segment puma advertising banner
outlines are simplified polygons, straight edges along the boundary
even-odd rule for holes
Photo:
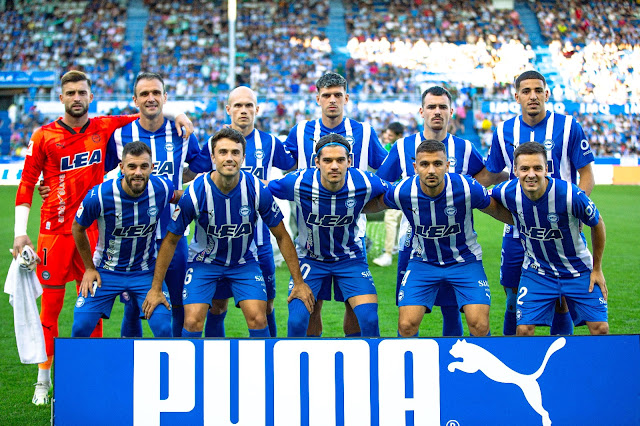
[[[55,340],[55,367],[53,421],[56,425],[79,424],[158,425],[358,425],[438,425],[455,426],[478,425],[640,425],[640,335],[611,336],[372,339],[211,339],[207,340],[103,339],[59,338]]]

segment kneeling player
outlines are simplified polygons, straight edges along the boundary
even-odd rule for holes
[[[379,336],[377,309],[377,295],[364,253],[364,230],[358,227],[358,218],[365,204],[372,198],[384,193],[388,185],[375,175],[351,167],[349,143],[343,136],[333,133],[321,137],[315,148],[317,155],[315,159],[316,168],[302,170],[269,183],[269,188],[276,197],[296,202],[299,235],[298,240],[298,252],[300,259],[300,269],[316,298],[324,281],[333,279],[352,308],[358,320],[362,336]],[[306,337],[310,313],[301,302],[290,298],[288,328],[288,337]]]
[[[307,308],[311,310],[313,305],[313,297],[308,287],[303,281],[292,241],[282,222],[283,217],[271,194],[256,176],[241,170],[245,155],[246,141],[241,133],[228,127],[216,133],[210,140],[210,151],[215,170],[195,179],[179,202],[160,249],[152,286],[143,305],[145,315],[149,318],[159,304],[169,305],[161,291],[162,282],[178,242],[192,220],[196,219],[196,230],[189,249],[189,256],[183,294],[185,315],[182,337],[201,337],[207,312],[218,283],[223,278],[230,282],[235,302],[243,311],[251,337],[270,337],[266,316],[267,295],[264,281],[257,258],[258,254],[254,238],[259,215],[274,235],[295,282],[295,297],[300,297]]]
[[[517,335],[533,335],[537,324],[551,326],[555,303],[561,296],[565,297],[575,325],[587,325],[591,334],[608,334],[609,328],[608,323],[607,288],[601,265],[606,238],[604,222],[596,207],[586,194],[575,185],[560,179],[547,177],[548,170],[545,146],[537,142],[527,142],[517,147],[514,153],[514,173],[517,178],[499,185],[493,189],[492,197],[510,210],[518,228],[525,253],[517,300]],[[593,258],[580,231],[581,223],[590,226],[593,250]]]
[[[72,337],[88,337],[101,317],[109,318],[115,298],[125,291],[142,301],[151,287],[156,251],[155,234],[158,218],[174,197],[173,183],[165,177],[151,176],[153,166],[151,149],[143,142],[132,142],[124,146],[120,167],[123,176],[103,183],[93,188],[85,198],[77,213],[72,228],[74,240],[86,268],[75,307]],[[171,316],[169,310],[163,306],[148,320],[155,337],[171,337]],[[97,219],[99,230],[99,241],[92,260],[86,229]]]
[[[512,222],[509,212],[489,197],[485,188],[469,176],[447,172],[450,165],[446,155],[446,147],[441,141],[425,140],[417,147],[414,165],[416,174],[404,179],[388,190],[383,201],[377,198],[369,207],[401,209],[412,227],[414,235],[411,257],[398,294],[399,317],[398,324],[398,335],[405,337],[417,336],[424,314],[431,311],[441,283],[448,283],[453,286],[459,309],[464,312],[471,336],[484,336],[489,334],[490,289],[482,264],[482,253],[473,225],[473,209],[477,208],[501,221]]]

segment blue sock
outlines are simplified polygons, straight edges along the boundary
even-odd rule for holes
[[[310,314],[303,302],[299,299],[295,298],[288,305],[289,310],[288,327],[288,337],[305,337],[309,322]]]
[[[319,335],[307,335],[308,338],[320,338],[322,337],[322,333]]]
[[[348,338],[351,337],[361,337],[361,332],[356,332],[358,333],[353,333],[347,334],[344,336]]]
[[[407,336],[410,337],[419,337],[419,329],[417,333],[412,336]],[[397,332],[397,337],[402,337],[400,338],[405,337],[400,334],[399,329]]]
[[[512,288],[505,288],[506,292],[506,308],[504,317],[503,334],[505,336],[512,335],[516,335],[516,327],[517,325],[516,316],[517,294],[512,292]]]
[[[461,318],[460,312],[457,306],[441,306],[441,310],[443,318],[443,324],[442,335],[451,337],[462,336],[463,334],[463,326]]]
[[[134,300],[130,300],[124,304],[124,313],[121,326],[121,337],[142,337],[143,333],[141,320],[140,317],[140,312],[137,304]]]
[[[190,332],[183,328],[181,333],[181,337],[190,338],[201,338],[202,336],[202,331],[192,332]]]
[[[377,311],[378,307],[378,303],[365,303],[352,308],[359,322],[362,337],[378,337],[380,336]]]
[[[262,329],[249,329],[249,336],[252,337],[260,337],[258,338],[270,337],[269,330],[268,326]]]
[[[569,312],[564,313],[554,312],[554,316],[552,322],[550,333],[552,335],[573,335],[574,325],[571,316]]]
[[[277,326],[275,316],[275,308],[274,308],[271,313],[267,314],[267,318],[268,326],[270,334],[270,337],[277,337]]]
[[[171,316],[172,314],[172,333],[173,337],[181,337],[184,320],[184,310],[183,306],[177,305],[172,305]]]
[[[226,337],[225,326],[224,322],[227,312],[227,311],[217,315],[212,313],[208,310],[205,326],[204,333],[205,337]]]

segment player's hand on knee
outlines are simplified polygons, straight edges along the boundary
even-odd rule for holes
[[[101,279],[100,275],[96,269],[89,269],[84,272],[80,288],[80,292],[83,297],[87,297],[89,294],[93,297],[95,294],[97,288],[101,286]]]
[[[596,270],[594,269],[591,273],[590,277],[590,281],[589,292],[592,292],[594,288],[594,285],[598,285],[603,295],[604,300],[606,301],[608,297],[608,291],[603,273],[601,270]]]
[[[155,309],[159,304],[163,304],[169,310],[171,310],[171,307],[165,296],[161,290],[159,291],[152,289],[147,293],[145,300],[142,305],[142,309],[147,320],[151,317]]]
[[[289,304],[293,299],[300,299],[305,305],[310,314],[313,313],[315,303],[315,299],[312,291],[308,285],[304,283],[294,285],[294,286],[287,300]]]
[[[44,184],[44,180],[40,180],[38,188],[38,192],[41,197],[44,201],[49,196],[51,189],[49,186],[45,186]]]

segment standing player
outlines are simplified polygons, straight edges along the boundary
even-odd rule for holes
[[[75,307],[72,337],[88,337],[101,317],[109,318],[115,298],[126,290],[140,306],[151,286],[156,254],[156,232],[159,222],[172,199],[178,199],[182,192],[177,190],[175,196],[172,182],[166,177],[151,176],[153,165],[151,148],[143,142],[131,142],[123,148],[120,169],[123,176],[117,179],[109,180],[93,188],[79,208],[72,226],[72,230],[77,249],[84,262],[85,270]],[[155,337],[171,337],[171,318],[166,306],[156,310],[149,320],[149,325]],[[99,239],[93,258],[86,229],[98,221]]]
[[[386,180],[391,181],[411,176],[415,173],[414,164],[417,148],[423,140],[436,140],[444,143],[449,163],[448,173],[457,173],[472,176],[483,185],[488,185],[492,176],[485,168],[483,158],[471,142],[450,134],[447,130],[453,113],[451,94],[444,87],[434,86],[425,90],[422,95],[422,105],[419,112],[424,122],[424,132],[399,139],[391,149],[387,158],[377,171],[377,175]],[[453,288],[443,281],[434,304],[440,306],[443,317],[443,336],[462,336],[463,328],[460,315]],[[408,264],[412,249],[411,238],[412,232],[405,217],[402,222],[400,230],[401,236],[396,285],[396,298]],[[507,172],[496,177],[501,180],[507,179]]]
[[[81,282],[84,271],[83,263],[71,234],[71,227],[75,213],[88,191],[103,180],[105,151],[108,139],[115,129],[135,120],[137,116],[120,116],[88,118],[88,108],[94,97],[91,91],[91,80],[83,72],[71,71],[62,76],[60,101],[65,107],[65,116],[36,130],[32,136],[16,198],[14,254],[21,253],[23,245],[34,246],[27,234],[27,224],[34,188],[42,172],[44,179],[44,185],[51,190],[51,195],[46,197],[41,208],[41,222],[37,253],[41,260],[37,267],[37,274],[43,286],[43,293],[41,301],[41,316],[48,360],[40,365],[33,401],[37,405],[45,404],[49,401],[48,393],[51,386],[50,370],[53,359],[53,339],[58,336],[58,317],[64,301],[65,285],[70,280]],[[88,230],[89,241],[94,246],[97,239],[97,228],[91,226]],[[191,123],[181,117],[181,121],[192,131]],[[101,335],[100,323],[95,334]]]
[[[182,139],[179,135],[176,123],[163,117],[163,108],[167,100],[167,95],[162,77],[158,73],[142,72],[135,78],[133,100],[140,111],[139,119],[116,130],[108,141],[105,170],[109,171],[115,168],[120,160],[124,148],[129,142],[142,141],[151,148],[154,167],[153,174],[167,176],[172,182],[175,189],[182,189],[183,181],[183,166],[185,162],[189,163],[189,169],[195,172],[210,171],[210,160],[206,162],[199,160],[199,146],[196,136],[192,135],[187,139]],[[182,306],[182,292],[187,260],[187,242],[185,236],[179,242],[167,274],[166,281],[171,299],[174,337],[180,337],[184,314]],[[129,299],[130,294],[124,294],[125,307],[122,325],[122,336],[133,337],[142,337],[142,329],[137,301]],[[166,232],[166,228],[175,207],[173,205],[164,210],[156,231],[156,239],[159,245]]]
[[[314,148],[321,137],[330,133],[336,133],[345,137],[351,146],[352,166],[366,172],[367,168],[378,169],[386,157],[387,152],[379,141],[375,131],[368,123],[362,123],[344,117],[344,107],[348,102],[347,83],[342,75],[335,73],[327,73],[317,80],[316,85],[317,90],[316,101],[321,108],[322,115],[320,119],[300,122],[291,130],[285,142],[286,146],[297,161],[299,169],[313,167],[315,155]],[[309,336],[320,336],[322,332],[321,311],[323,300],[331,300],[331,283],[327,282],[323,287],[318,296],[318,301],[310,322]],[[349,304],[345,302],[346,309],[344,321],[344,332],[347,337],[360,335],[360,330],[355,317]],[[366,230],[366,217],[362,215],[359,229],[363,237]],[[336,286],[335,300],[345,301]]]
[[[420,143],[416,151],[414,167],[416,175],[405,178],[386,192],[383,204],[379,197],[373,204],[377,204],[378,208],[386,206],[402,210],[411,225],[414,235],[411,255],[398,296],[399,315],[398,324],[398,335],[405,337],[417,336],[420,324],[425,312],[430,312],[442,282],[447,282],[453,287],[459,308],[464,312],[471,336],[484,336],[489,334],[490,289],[482,264],[482,253],[473,225],[473,209],[477,208],[501,221],[513,223],[510,213],[489,196],[485,188],[469,176],[456,173],[447,173],[451,164],[447,159],[445,144],[439,141],[427,140]]]
[[[576,184],[589,196],[595,184],[592,168],[594,157],[582,128],[571,116],[546,111],[545,102],[549,100],[550,93],[544,77],[536,71],[525,71],[515,81],[515,99],[521,106],[522,114],[499,124],[494,133],[492,143],[486,164],[487,170],[493,173],[500,173],[506,166],[513,176],[513,151],[519,144],[531,141],[542,141],[547,155],[549,176]],[[506,225],[503,240],[501,270],[500,275],[507,297],[504,326],[504,335],[513,335],[516,331],[516,312],[517,293],[524,253],[517,229]],[[551,328],[551,334],[573,334],[573,325],[565,302],[556,305],[556,311]],[[578,184],[578,174],[581,178]]]
[[[219,280],[225,278],[230,281],[235,302],[242,310],[252,337],[269,337],[266,316],[266,289],[259,265],[254,235],[257,227],[257,219],[260,215],[276,238],[283,256],[290,270],[295,285],[291,297],[300,297],[310,312],[313,308],[313,296],[308,286],[304,283],[297,261],[295,249],[282,221],[282,215],[271,194],[255,175],[240,170],[244,160],[245,140],[241,133],[233,129],[225,128],[216,133],[210,140],[214,172],[197,177],[180,200],[160,249],[152,286],[143,305],[145,316],[149,318],[159,303],[168,304],[162,292],[162,282],[177,243],[192,220],[196,218],[196,230],[189,249],[189,260],[185,283],[184,298],[185,318],[182,337],[201,337],[207,311]]]
[[[231,91],[229,95],[226,110],[231,119],[231,128],[242,133],[246,141],[246,154],[242,169],[253,174],[260,179],[269,180],[273,166],[285,171],[295,166],[295,161],[279,139],[270,134],[256,129],[254,125],[256,115],[259,110],[256,93],[247,87],[240,86]],[[275,297],[276,288],[275,275],[275,265],[269,230],[259,216],[255,234],[259,263],[264,278],[267,291],[267,320],[271,337],[277,337],[277,329],[273,302]],[[224,319],[227,311],[228,300],[232,295],[230,286],[223,281],[217,286],[211,308],[207,314],[205,337],[225,337]]]
[[[396,247],[398,226],[401,222],[403,216],[401,211],[391,209],[384,212],[385,236],[383,253],[372,262],[381,267],[387,267],[391,265],[394,248]],[[404,126],[398,122],[392,122],[385,130],[382,135],[386,150],[390,151],[398,139],[401,138],[404,132]]]
[[[520,235],[520,240],[526,253],[523,264],[517,300],[517,335],[533,335],[536,325],[551,325],[555,303],[563,295],[574,316],[573,320],[576,326],[586,324],[591,334],[608,334],[609,328],[607,320],[608,309],[607,302],[608,291],[602,269],[602,258],[605,246],[606,235],[604,222],[596,207],[583,190],[565,180],[548,177],[549,172],[548,149],[538,142],[525,142],[514,150],[514,172],[517,178],[499,185],[493,190],[492,197],[510,210]],[[582,223],[591,227],[593,258],[589,251],[581,229]]]
[[[343,136],[333,133],[320,138],[315,148],[315,168],[301,170],[269,183],[268,188],[276,197],[292,201],[297,205],[297,220],[299,233],[297,247],[301,270],[316,299],[324,281],[333,280],[356,315],[363,337],[379,337],[376,290],[368,267],[362,234],[359,230],[358,218],[365,204],[371,199],[385,193],[388,184],[370,173],[351,167],[350,145]],[[304,337],[307,332],[310,314],[300,300],[292,300],[289,305],[288,337]]]

